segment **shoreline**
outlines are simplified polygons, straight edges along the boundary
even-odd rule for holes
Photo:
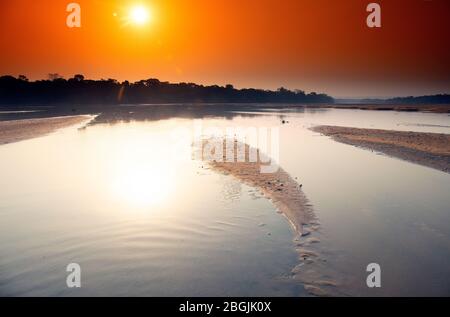
[[[261,167],[266,164],[261,162],[259,150],[256,150],[257,158],[257,162],[250,162],[249,157],[250,150],[250,145],[234,141],[234,159],[231,163],[226,161],[226,150],[223,151],[223,161],[208,160],[204,158],[204,148],[211,140],[202,140],[201,152],[202,151],[201,157],[213,171],[226,175],[231,175],[239,181],[259,190],[276,208],[278,212],[284,215],[293,228],[298,237],[308,236],[312,231],[318,228],[318,223],[313,211],[312,207],[301,189],[302,185],[295,180],[285,171],[280,166],[274,173],[261,173]],[[245,162],[238,161],[238,149],[241,145],[245,150]],[[227,141],[223,141],[224,149]]]
[[[431,168],[450,174],[450,135],[437,133],[415,132],[387,130],[354,128],[334,126],[318,126],[310,128],[313,131],[328,136],[338,142],[382,153],[386,155]]]
[[[92,116],[86,115],[80,115],[76,116],[54,117],[15,120],[5,121],[0,121],[0,146],[25,140],[40,137],[56,131],[57,130],[81,123],[92,118]]]
[[[307,107],[314,108],[336,109],[351,110],[380,111],[410,112],[431,113],[446,114],[450,113],[450,104],[365,104],[361,103],[349,104],[343,104],[335,103],[337,104],[310,106]]]
[[[261,166],[267,164],[260,161],[260,151],[256,150],[258,160],[254,162],[249,162],[250,145],[234,140],[234,161],[226,162],[226,154],[223,155],[223,161],[204,160],[204,148],[209,140],[204,140],[201,149],[202,153],[201,160],[206,162],[212,171],[235,178],[240,182],[258,190],[262,193],[264,198],[269,200],[280,215],[285,218],[294,231],[293,245],[298,256],[298,261],[291,271],[290,276],[284,278],[289,281],[294,281],[302,284],[306,293],[313,296],[329,296],[333,294],[341,294],[338,287],[341,283],[333,270],[327,269],[327,261],[320,247],[320,223],[311,204],[302,189],[302,185],[287,172],[279,166],[277,171],[273,173],[261,173]],[[245,146],[245,162],[238,162],[238,146]],[[226,153],[226,141],[223,141],[224,153]]]

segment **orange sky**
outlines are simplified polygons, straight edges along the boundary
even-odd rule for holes
[[[56,72],[68,77],[80,72],[89,78],[113,78],[132,81],[152,77],[174,82],[193,82],[207,84],[233,84],[237,87],[276,88],[281,86],[325,92],[338,97],[349,96],[385,96],[450,92],[450,28],[449,24],[450,0],[393,0],[375,1],[382,5],[382,29],[370,29],[365,25],[367,0],[121,0],[0,0],[0,74],[25,74],[31,79],[46,78],[47,74]],[[124,25],[121,19],[134,3],[146,3],[153,12],[154,20],[145,26]],[[70,30],[66,25],[66,5],[71,2],[80,3],[82,10],[82,28]]]

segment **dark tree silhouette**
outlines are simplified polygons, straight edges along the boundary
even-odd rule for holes
[[[61,77],[58,73],[49,73],[48,75],[48,79],[52,81],[59,79],[62,79],[62,75]]]
[[[19,75],[18,78],[19,80],[28,82],[29,81],[27,77],[24,75]]]
[[[77,75],[74,75],[73,79],[78,82],[80,82],[84,80],[85,79],[84,75],[80,74],[75,74]]]
[[[439,95],[420,96],[416,97],[412,96],[406,97],[399,97],[386,100],[387,103],[400,104],[450,104],[450,95],[448,94],[437,94]]]
[[[176,83],[162,82],[157,79],[152,78],[131,83],[127,81],[121,83],[114,79],[88,80],[82,74],[77,74],[72,78],[66,80],[56,73],[48,74],[49,80],[28,81],[22,74],[18,79],[11,76],[0,76],[0,104],[19,104],[23,103],[38,104],[72,103],[83,104],[154,103],[273,103],[333,103],[334,99],[325,94],[318,94],[313,92],[308,94],[300,90],[292,91],[282,87],[275,91],[250,88],[246,89],[236,89],[230,83],[224,87],[216,85],[208,86],[199,85],[192,83]]]

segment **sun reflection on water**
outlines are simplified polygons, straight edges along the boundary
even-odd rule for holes
[[[176,169],[176,164],[171,155],[163,149],[167,148],[166,139],[155,133],[145,133],[139,135],[132,133],[129,135],[121,135],[119,139],[116,139],[116,149],[110,163],[110,173],[111,194],[114,200],[129,207],[140,208],[152,207],[167,204],[171,201],[170,196],[174,194],[176,183],[175,171]]]
[[[143,166],[129,165],[125,164],[116,171],[115,180],[112,185],[115,197],[135,207],[147,207],[161,204],[167,201],[173,189],[172,180],[170,176],[170,172],[164,164],[150,164]]]

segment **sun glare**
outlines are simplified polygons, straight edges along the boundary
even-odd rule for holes
[[[146,208],[164,205],[170,203],[170,198],[175,189],[176,183],[176,179],[174,163],[170,156],[170,151],[165,149],[167,145],[166,141],[158,131],[146,129],[136,124],[133,131],[122,130],[121,128],[117,128],[117,134],[115,138],[114,151],[109,154],[110,159],[108,165],[108,171],[111,194],[114,200],[131,208]]]
[[[131,8],[129,18],[132,23],[139,25],[143,25],[147,23],[150,19],[151,18],[149,9],[146,7],[142,5],[136,5]]]
[[[113,183],[115,196],[130,205],[136,207],[148,207],[161,204],[169,199],[169,195],[173,185],[167,169],[161,166],[142,166],[138,167],[131,165],[119,170],[116,181]]]

